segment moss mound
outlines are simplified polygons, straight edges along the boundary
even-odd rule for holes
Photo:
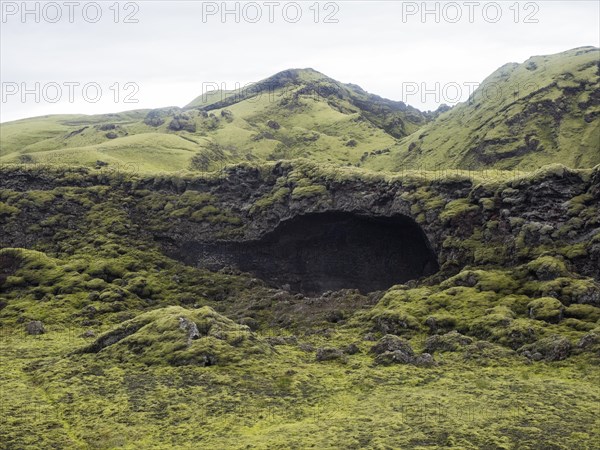
[[[91,344],[80,349],[78,353],[94,353],[123,360],[133,360],[150,365],[160,364],[208,366],[238,362],[252,355],[263,354],[268,351],[268,345],[262,342],[244,325],[239,325],[216,312],[208,306],[195,310],[190,310],[177,306],[173,306],[144,313],[125,322],[108,332],[101,335]]]

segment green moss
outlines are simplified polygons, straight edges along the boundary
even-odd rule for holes
[[[101,279],[105,281],[111,281],[118,278],[123,278],[128,272],[127,265],[128,267],[128,262],[115,260],[97,260],[90,263],[86,271],[90,276]]]
[[[421,205],[419,203],[415,203],[411,205],[410,210],[412,216],[416,216],[421,214],[422,210],[423,210]]]
[[[507,328],[514,321],[515,315],[507,306],[496,306],[486,311],[485,315],[473,321],[472,325],[470,327],[470,332],[474,335],[481,338],[487,338],[494,337],[500,333],[502,329]]]
[[[288,196],[291,192],[289,188],[282,187],[278,189],[271,195],[263,197],[256,201],[252,207],[252,212],[268,208],[275,204],[280,202]]]
[[[494,210],[496,206],[495,207],[496,202],[494,198],[482,198],[478,201],[482,207],[484,211],[489,211]]]
[[[445,331],[449,331],[454,330],[459,322],[459,319],[455,316],[445,311],[440,311],[430,316],[425,319],[424,324],[429,327],[431,332],[437,333]]]
[[[526,344],[534,342],[542,335],[542,327],[541,327],[533,321],[522,318],[517,318],[506,327],[495,328],[492,333],[494,340],[503,345],[516,350]]]
[[[183,193],[188,185],[214,189],[219,175],[190,175],[104,180],[105,187],[75,187],[68,197],[53,199],[47,227],[40,228],[36,250],[0,249],[0,319],[3,399],[7,427],[0,427],[0,441],[10,448],[186,448],[193,441],[207,448],[408,448],[453,446],[460,448],[534,448],[544,441],[563,448],[593,448],[599,433],[591,426],[597,415],[597,347],[577,344],[590,341],[598,320],[598,282],[576,273],[576,267],[553,248],[530,248],[536,259],[513,268],[518,259],[509,243],[492,241],[505,219],[492,220],[466,237],[451,236],[444,241],[446,255],[474,254],[476,264],[441,282],[443,275],[367,295],[345,290],[317,298],[304,298],[272,289],[246,275],[202,270],[169,259],[150,237],[156,225],[234,232],[242,220],[217,197]],[[372,341],[388,330],[403,335],[417,352],[426,351],[428,338],[435,337],[436,364],[430,367],[376,366],[368,352]],[[363,178],[363,171],[352,169],[336,171],[306,163],[297,171],[303,186]],[[529,307],[543,297],[556,297],[567,306],[562,321],[551,323],[530,317]],[[543,340],[554,335],[574,345],[568,358],[532,364],[514,351],[552,354],[558,347]],[[276,178],[268,165],[260,176],[275,184],[268,196],[283,202],[290,195],[286,177]],[[321,348],[340,349],[347,364],[318,364],[314,350]],[[435,193],[421,188],[418,200],[422,217],[438,202]],[[24,335],[24,323],[42,319],[48,333],[35,337]],[[195,323],[201,336],[190,341],[180,317]],[[425,176],[395,180],[410,190],[429,179]],[[190,216],[210,206],[204,219],[206,227],[189,222]],[[6,204],[15,205],[26,193],[1,193]],[[94,347],[100,341],[108,343],[96,352],[72,354],[73,349]],[[72,170],[66,176],[86,186],[87,176]],[[519,416],[502,415],[516,404],[522,409]],[[455,411],[486,411],[465,419]],[[179,220],[168,220],[171,211],[186,210]],[[282,163],[278,170],[287,170],[296,163]],[[250,323],[255,333],[235,323]],[[387,175],[373,175],[373,180],[386,180]],[[44,211],[48,203],[29,211]],[[431,415],[449,411],[445,417]]]
[[[186,208],[182,208],[171,211],[169,215],[174,218],[189,217],[190,217],[192,211],[190,207],[184,207]]]
[[[416,191],[417,198],[424,199],[424,207],[428,210],[436,210],[441,209],[445,207],[446,203],[445,199],[431,191],[427,191],[427,195],[423,195],[421,188]]]
[[[561,323],[562,326],[570,328],[579,332],[586,332],[591,331],[597,327],[595,323],[586,322],[578,319],[572,318],[565,318]]]
[[[4,288],[8,289],[27,285],[27,281],[24,277],[8,275],[5,279],[2,285]]]
[[[591,305],[583,304],[574,304],[565,308],[564,313],[565,317],[576,318],[585,321],[593,322],[597,322],[600,318],[600,308]]]
[[[327,190],[324,186],[320,185],[314,185],[310,186],[296,187],[292,192],[292,199],[298,199],[309,198],[317,196],[323,196],[327,194]]]
[[[527,268],[529,272],[535,275],[537,279],[544,280],[551,280],[568,274],[568,271],[563,261],[551,256],[541,256],[527,264]]]
[[[485,265],[488,264],[495,264],[499,265],[506,260],[508,255],[509,249],[505,246],[496,246],[490,245],[488,246],[477,246],[474,251],[473,255],[474,261],[477,264]]]
[[[441,335],[435,335],[426,339],[425,348],[428,353],[441,352],[454,352],[468,345],[473,343],[473,339],[462,335],[455,331],[454,331]]]
[[[216,207],[212,205],[207,205],[209,206],[205,206],[198,210],[194,212],[191,216],[192,220],[198,221],[202,221],[211,216],[212,216],[216,215],[220,213],[220,210]]]
[[[417,330],[420,328],[418,320],[414,317],[406,312],[401,310],[396,309],[394,310],[387,310],[376,314],[372,317],[373,329],[384,334],[390,334],[401,335],[413,330]]]
[[[560,301],[555,298],[549,297],[545,297],[536,299],[528,304],[529,316],[534,319],[541,320],[552,323],[557,323],[562,319],[564,311],[564,307]]]
[[[151,365],[168,363],[175,366],[186,365],[206,366],[231,363],[253,354],[262,354],[269,350],[268,346],[257,339],[247,326],[239,325],[217,313],[211,307],[204,307],[197,310],[187,310],[181,307],[172,306],[142,314],[124,323],[102,335],[93,343],[81,349],[82,353],[100,353],[105,357],[122,359],[128,357],[135,357],[138,362]]]
[[[568,213],[572,216],[576,216],[586,209],[586,207],[594,198],[589,194],[582,194],[574,197],[568,202]]]
[[[29,204],[36,207],[42,207],[53,202],[57,196],[54,192],[50,191],[32,190],[33,191],[28,191],[26,196],[21,201],[22,204]]]
[[[560,248],[559,251],[562,255],[569,259],[574,259],[580,257],[584,257],[588,255],[587,250],[587,245],[584,243],[575,244],[566,246]]]
[[[2,202],[0,202],[0,217],[15,216],[19,214],[20,213],[20,209]]]
[[[543,358],[548,361],[557,361],[562,360],[568,357],[571,351],[572,345],[568,339],[558,335],[552,335],[536,341],[537,342],[523,346],[519,351],[522,353],[533,359],[539,359]],[[535,358],[536,353],[539,357]]]
[[[447,203],[444,209],[440,215],[440,220],[447,221],[469,213],[478,210],[478,206],[471,204],[470,199],[458,199]]]
[[[455,285],[464,285],[476,288],[481,291],[492,291],[498,293],[503,293],[510,294],[517,288],[518,284],[511,274],[504,271],[496,270],[465,270],[454,277],[452,277],[442,283],[443,288]]]

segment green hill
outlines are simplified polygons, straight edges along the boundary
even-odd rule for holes
[[[504,65],[484,80],[467,102],[459,104],[404,140],[387,156],[374,158],[366,164],[373,168],[428,167],[477,168],[490,167],[504,169],[532,170],[554,162],[560,162],[571,167],[592,167],[600,162],[600,48],[583,47],[550,56],[533,56],[522,64],[512,63]]]
[[[599,48],[584,47],[554,55],[533,57],[521,64],[506,64],[488,77],[469,99],[446,112],[424,113],[403,103],[382,98],[367,92],[355,85],[340,83],[312,69],[290,69],[235,91],[211,91],[199,96],[183,108],[173,107],[90,116],[78,115],[45,116],[0,124],[0,162],[81,165],[92,167],[129,167],[142,172],[193,170],[212,171],[230,163],[305,158],[319,162],[396,171],[406,168],[489,168],[531,170],[558,161],[575,168],[592,167],[600,162],[600,107]]]
[[[421,112],[402,103],[384,99],[366,92],[357,86],[342,84],[311,69],[285,71],[239,91],[208,93],[197,98],[184,108],[169,108],[133,111],[117,114],[93,116],[46,116],[1,124],[2,135],[0,159],[5,162],[30,162],[92,165],[106,163],[136,164],[141,171],[173,171],[185,169],[210,170],[241,161],[291,159],[302,157],[345,165],[358,164],[364,152],[375,152],[391,147],[397,140],[417,130],[427,120]]]

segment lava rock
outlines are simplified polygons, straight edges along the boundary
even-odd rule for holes
[[[433,356],[429,353],[423,353],[421,354],[416,356],[413,360],[412,364],[419,366],[431,366],[435,365],[435,362]]]
[[[566,359],[571,354],[572,346],[569,340],[564,337],[558,335],[554,335],[549,337],[541,339],[534,343],[523,346],[519,349],[519,353],[528,358],[534,360],[558,361]]]
[[[396,363],[403,364],[411,364],[416,361],[414,356],[406,352],[399,350],[395,351],[387,351],[380,354],[376,356],[375,360],[375,364],[382,365],[388,365]]]
[[[357,344],[353,343],[351,343],[343,348],[343,351],[345,354],[352,355],[356,354],[360,352],[360,349]]]
[[[367,333],[367,334],[363,336],[363,340],[366,341],[374,342],[377,341],[377,338],[376,338],[374,333]]]
[[[339,360],[345,360],[345,355],[342,350],[335,348],[323,347],[317,349],[316,354],[316,360],[320,362],[322,361]]]
[[[311,353],[312,352],[315,350],[313,345],[308,343],[300,343],[298,346],[300,350]]]
[[[454,352],[465,346],[472,344],[474,340],[470,337],[462,335],[456,331],[452,331],[443,335],[435,335],[427,338],[425,344],[425,350],[429,353],[433,353],[437,351],[444,352]]]
[[[436,363],[431,354],[427,353],[416,355],[408,342],[400,337],[392,335],[386,335],[381,339],[371,348],[370,352],[376,354],[375,360],[375,364],[380,365],[403,364],[409,364],[421,366],[430,366]]]
[[[42,322],[40,321],[30,321],[30,322],[26,324],[25,329],[28,335],[40,335],[46,333],[45,328]]]
[[[194,339],[200,339],[200,334],[199,330],[197,326],[194,322],[183,317],[179,317],[179,328],[187,332],[187,341],[188,347]]]
[[[600,346],[600,332],[592,331],[583,336],[578,342],[577,347],[581,349],[590,349],[595,347]]]
[[[414,356],[414,352],[412,348],[409,343],[405,340],[397,336],[388,334],[379,340],[370,350],[370,352],[375,354],[380,355],[387,352],[400,352],[405,354],[411,357]]]

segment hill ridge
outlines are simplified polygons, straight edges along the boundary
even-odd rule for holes
[[[397,171],[416,167],[474,169],[488,168],[531,170],[558,161],[575,168],[592,167],[600,163],[600,152],[597,144],[600,140],[600,48],[585,46],[552,55],[533,56],[521,63],[506,63],[489,75],[466,101],[451,108],[442,105],[434,112],[423,112],[407,104],[370,93],[355,84],[340,82],[312,68],[290,68],[234,91],[213,91],[204,93],[185,106],[135,110],[112,114],[43,116],[0,124],[0,162],[21,163],[63,163],[96,167],[108,164],[137,164],[141,171],[214,170],[230,163],[305,158],[321,163],[357,166],[373,170]],[[181,149],[181,140],[186,141],[185,149]]]

